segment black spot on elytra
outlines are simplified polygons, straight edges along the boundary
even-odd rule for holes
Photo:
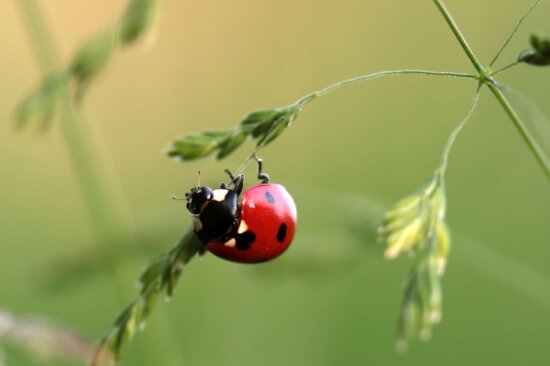
[[[246,250],[250,249],[251,245],[255,240],[256,238],[255,234],[251,231],[247,231],[243,233],[236,236],[236,247],[241,250]]]
[[[272,194],[268,191],[266,193],[265,191],[265,195],[267,200],[270,204],[275,204],[276,201],[275,200]]]
[[[284,223],[282,223],[279,227],[277,233],[277,238],[278,242],[282,243],[284,240],[286,236],[287,230],[287,225]]]

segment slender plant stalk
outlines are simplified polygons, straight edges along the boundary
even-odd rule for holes
[[[71,329],[52,323],[50,319],[35,315],[18,316],[0,307],[0,339],[4,344],[6,340],[27,352],[34,354],[39,358],[47,358],[72,359],[77,360],[83,363],[89,359],[94,349],[94,343],[88,340],[80,334]],[[2,360],[0,356],[0,365],[2,365]]]
[[[478,101],[482,83],[479,83],[477,87],[471,103],[471,107],[468,113],[459,124],[454,129],[451,133],[444,148],[440,165],[439,169],[443,177],[445,173],[447,168],[449,155],[452,148],[455,142],[457,137],[465,126],[472,116],[475,110]]]
[[[455,78],[478,79],[477,75],[469,73],[438,71],[414,69],[404,69],[402,70],[396,70],[382,71],[344,80],[333,84],[321,89],[318,93],[320,96],[325,95],[335,90],[347,85],[378,78],[386,76],[412,75],[441,76]]]
[[[100,151],[101,144],[94,140],[95,135],[86,133],[83,117],[74,109],[70,96],[64,98],[60,115],[61,119],[63,135],[73,163],[91,219],[98,235],[97,242],[101,247],[105,261],[114,281],[115,293],[120,301],[133,295],[132,288],[127,285],[127,278],[122,267],[117,264],[119,241],[132,241],[134,235],[123,213],[129,210],[125,207],[120,207],[124,199],[114,195],[118,190],[109,189],[109,185],[117,181],[108,175],[109,170],[105,168],[103,160],[96,158],[106,153]],[[38,6],[35,0],[19,0],[21,11],[34,49],[42,71],[46,73],[60,68],[60,63],[55,43]],[[166,365],[181,365],[182,361],[179,355],[179,347],[169,344],[174,342],[173,334],[167,330],[171,326],[164,316],[162,320],[164,327],[152,326],[152,330],[155,334],[150,337],[157,339],[164,339],[158,344],[163,344],[170,350],[166,352],[155,345],[139,351],[147,355]],[[140,249],[135,241],[134,250]]]
[[[491,76],[493,76],[498,74],[502,72],[520,64],[520,62],[518,61],[516,61],[503,67],[493,72]]]
[[[436,76],[440,76],[454,78],[473,79],[477,80],[480,78],[476,74],[456,72],[438,71],[415,69],[403,69],[401,70],[389,70],[372,73],[351,78],[334,83],[322,89],[309,94],[298,100],[295,104],[298,105],[304,105],[316,98],[330,93],[345,86],[366,81],[388,76],[413,75]]]
[[[102,237],[112,231],[116,227],[117,221],[114,215],[117,210],[110,205],[115,200],[110,200],[105,192],[105,185],[96,167],[100,165],[91,149],[91,144],[84,131],[84,123],[77,118],[75,111],[67,96],[62,107],[61,116],[64,138],[79,179],[84,198],[88,207],[91,219]],[[41,69],[45,73],[59,68],[59,59],[56,46],[37,5],[35,0],[20,0],[21,9]]]
[[[465,38],[445,5],[442,0],[434,0],[436,5],[444,17],[455,36],[473,65],[479,73],[480,76],[483,80],[486,76],[484,68],[480,62],[467,42]]]
[[[492,60],[489,67],[493,67],[493,66],[496,62],[504,50],[506,48],[521,25],[527,17],[539,4],[541,0],[535,0],[529,8],[518,21],[513,29],[497,53]],[[501,71],[511,66],[510,64],[509,66],[500,70]]]
[[[38,60],[44,74],[54,70],[59,63],[57,52],[57,49],[51,40],[51,38],[48,33],[43,31],[47,28],[39,9],[36,5],[35,0],[19,0],[19,5],[25,18],[25,22],[32,45],[35,50],[35,55]]]

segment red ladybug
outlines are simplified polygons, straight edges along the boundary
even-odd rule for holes
[[[243,188],[244,175],[234,176],[227,170],[234,188],[230,190],[223,182],[219,189],[213,190],[206,186],[193,187],[186,195],[187,208],[193,215],[193,221],[194,231],[207,250],[219,257],[232,261],[246,263],[256,263],[268,261],[275,258],[284,252],[292,242],[296,227],[297,212],[295,204],[291,196],[282,185],[269,183],[269,178],[267,174],[261,173],[261,160],[256,158],[258,165],[258,177],[263,183],[247,188],[239,202],[239,196]]]

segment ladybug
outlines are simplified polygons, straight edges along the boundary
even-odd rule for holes
[[[198,238],[203,244],[205,249],[217,256],[231,261],[243,263],[257,263],[269,261],[281,255],[291,243],[296,229],[297,211],[293,198],[282,185],[269,183],[269,176],[261,172],[262,166],[261,160],[255,156],[258,166],[258,177],[261,183],[246,189],[239,200],[244,185],[244,175],[233,176],[230,170],[225,170],[231,180],[232,190],[223,182],[219,189],[212,189],[207,186],[198,186],[193,188],[186,194],[187,208],[193,216],[193,228]]]

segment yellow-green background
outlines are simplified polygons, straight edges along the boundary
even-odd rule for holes
[[[273,181],[283,183],[294,196],[299,210],[299,230],[290,250],[276,262],[254,266],[232,264],[209,255],[187,267],[171,304],[160,303],[145,333],[139,334],[127,353],[123,365],[517,365],[544,365],[550,357],[550,183],[493,97],[484,89],[477,111],[452,151],[447,182],[450,226],[454,235],[453,248],[444,282],[444,315],[430,343],[414,342],[408,353],[396,354],[394,346],[395,325],[405,276],[412,261],[406,258],[388,263],[369,232],[377,220],[370,203],[384,207],[422,185],[431,175],[448,134],[466,113],[476,83],[466,80],[408,76],[376,80],[347,88],[309,104],[289,130],[261,153]],[[311,91],[341,79],[379,70],[402,68],[471,71],[471,66],[431,1],[219,1],[168,1],[163,2],[161,18],[149,42],[119,52],[91,88],[84,107],[90,122],[99,127],[142,236],[149,243],[146,256],[136,256],[132,247],[117,261],[127,276],[128,289],[150,258],[174,245],[190,220],[183,204],[168,199],[196,184],[198,168],[209,185],[223,180],[223,168],[236,168],[253,149],[250,142],[223,162],[206,159],[182,165],[166,159],[160,152],[173,137],[196,130],[232,127],[248,110],[285,105]],[[113,294],[113,281],[102,265],[88,272],[61,272],[60,263],[97,258],[93,232],[58,124],[46,135],[14,132],[14,109],[41,77],[15,0],[0,2],[0,306],[20,315],[39,313],[94,339],[102,335],[131,296]],[[448,5],[478,56],[487,63],[531,1],[448,1]],[[115,21],[124,8],[125,1],[57,1],[41,1],[65,61],[85,38]],[[528,96],[549,115],[550,70],[523,66],[502,75],[500,79]],[[511,62],[526,45],[530,30],[550,31],[548,2],[544,2],[521,29],[499,64]],[[9,344],[7,351],[7,365],[37,365],[45,363]],[[79,364],[54,359],[49,365]]]

